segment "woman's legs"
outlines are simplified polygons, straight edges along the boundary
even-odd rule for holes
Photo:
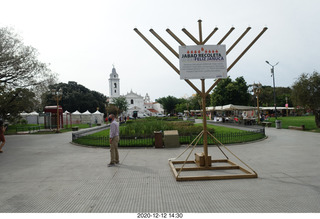
[[[5,141],[1,141],[0,149],[0,153],[3,153],[2,148],[5,144]]]

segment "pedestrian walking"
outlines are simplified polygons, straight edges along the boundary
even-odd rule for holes
[[[110,125],[110,133],[109,137],[110,149],[110,155],[111,159],[109,165],[108,163],[108,167],[111,167],[119,163],[118,145],[119,141],[119,123],[115,121],[115,116],[114,114],[110,114],[108,119],[111,124]]]
[[[5,124],[2,122],[4,121],[0,120],[0,143],[1,141],[0,148],[0,153],[3,153],[2,149],[5,144],[6,141],[5,140],[4,133],[7,127],[3,125]]]

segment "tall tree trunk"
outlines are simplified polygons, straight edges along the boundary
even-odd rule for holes
[[[320,128],[320,110],[314,110],[313,112],[315,116],[315,122],[317,127]]]

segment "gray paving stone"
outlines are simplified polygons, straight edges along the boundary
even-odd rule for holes
[[[226,213],[294,212],[320,212],[320,176],[319,172],[320,134],[291,130],[266,128],[268,138],[262,141],[247,144],[231,145],[227,147],[257,172],[259,177],[255,179],[222,180],[178,182],[174,178],[168,163],[168,159],[179,155],[186,147],[165,149],[143,148],[136,149],[128,148],[119,148],[121,165],[108,168],[109,158],[109,149],[84,147],[71,144],[71,133],[48,135],[29,135],[7,136],[7,145],[3,148],[4,153],[0,155],[0,213],[41,212],[72,212],[98,212],[114,213],[130,212],[182,212]],[[215,147],[209,147],[209,153],[215,159],[221,156]],[[202,151],[202,147],[197,147],[195,151]]]

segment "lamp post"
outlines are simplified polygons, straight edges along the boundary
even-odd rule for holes
[[[261,83],[256,84],[255,82],[253,85],[253,91],[255,95],[257,98],[257,102],[258,118],[258,124],[260,124],[260,117],[259,102],[259,94],[260,96],[262,86]]]
[[[62,89],[60,88],[59,90],[53,89],[51,91],[52,94],[54,99],[56,100],[57,104],[57,128],[56,132],[59,133],[60,120],[59,115],[59,100],[61,100],[62,96]]]
[[[285,100],[286,98],[286,105],[285,103],[287,118],[288,116],[288,97],[286,96]]]
[[[278,61],[275,65],[271,65],[267,60],[266,63],[272,67],[271,70],[271,77],[273,77],[273,85],[274,101],[275,112],[275,116],[276,120],[277,118],[276,102],[275,87],[275,80],[274,71],[274,67],[279,63]]]

